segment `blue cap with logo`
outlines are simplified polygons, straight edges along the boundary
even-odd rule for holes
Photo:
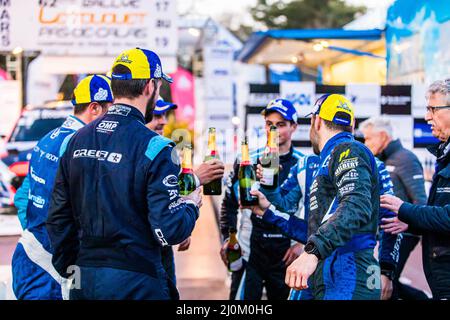
[[[288,100],[279,98],[280,99],[276,99],[272,100],[262,112],[262,115],[266,115],[269,112],[276,112],[282,115],[282,116],[285,120],[297,122],[298,119],[297,112],[293,104]]]
[[[72,101],[73,105],[83,104],[95,102],[113,102],[113,96],[112,91],[110,85],[110,79],[103,75],[90,75],[79,82],[73,92],[74,98]]]
[[[154,108],[153,114],[156,115],[161,115],[171,109],[176,109],[177,107],[177,105],[176,104],[164,101],[162,98],[159,98],[156,103],[155,110]]]

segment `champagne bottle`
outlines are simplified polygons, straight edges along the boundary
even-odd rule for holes
[[[227,250],[228,269],[230,272],[237,271],[238,271],[243,267],[242,254],[241,248],[238,242],[236,235],[236,230],[230,230],[229,236],[229,240]]]
[[[180,195],[188,195],[196,189],[196,185],[192,167],[192,147],[189,145],[183,148],[182,166],[182,170],[180,176],[179,174],[179,179]]]
[[[263,169],[262,175],[263,175],[260,181],[261,185],[268,189],[276,189],[279,184],[279,158],[278,135],[278,131],[276,126],[271,126],[270,129],[266,149],[261,159],[261,164]]]
[[[205,162],[214,159],[220,159],[217,151],[216,138],[216,129],[212,127],[209,128],[208,143],[208,150],[204,160]],[[209,183],[204,185],[203,190],[204,195],[222,195],[222,179],[219,178]]]
[[[239,193],[241,204],[244,206],[252,206],[258,204],[258,198],[250,194],[250,191],[256,188],[257,185],[255,169],[252,164],[250,160],[249,153],[247,138],[243,139],[241,147],[242,158],[240,164],[238,173],[239,185]]]

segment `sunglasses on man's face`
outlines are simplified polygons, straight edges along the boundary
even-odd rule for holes
[[[429,113],[434,114],[435,110],[442,109],[446,109],[450,108],[450,106],[426,106],[426,110],[428,114]]]

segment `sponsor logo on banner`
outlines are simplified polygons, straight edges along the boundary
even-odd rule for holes
[[[404,115],[411,115],[411,86],[407,85],[391,85],[387,86],[381,86],[381,114]]]
[[[315,101],[315,82],[292,82],[280,81],[280,96],[285,99],[291,101],[296,109],[298,115],[303,116],[312,112]]]
[[[120,1],[88,0],[1,0],[0,5],[5,12],[2,16],[2,27],[0,33],[0,47],[13,48],[20,45],[25,45],[24,49],[40,51],[45,55],[57,56],[68,55],[83,55],[92,56],[96,55],[115,56],[125,49],[132,47],[150,48],[162,56],[169,56],[176,52],[178,42],[176,1],[172,0],[124,0]],[[4,9],[5,3],[9,6]]]
[[[424,148],[430,145],[435,144],[439,142],[439,140],[432,135],[432,133],[431,126],[422,118],[418,119],[414,119],[414,133],[413,131],[414,139],[414,148]]]
[[[355,117],[360,117],[362,118],[367,117],[376,116],[380,114],[380,100],[381,90],[379,85],[375,84],[347,84],[345,90],[345,94],[347,98],[351,101],[354,107]]]
[[[272,84],[250,84],[250,91],[248,100],[247,105],[251,107],[266,107],[271,101],[275,99],[280,98],[280,86]]]

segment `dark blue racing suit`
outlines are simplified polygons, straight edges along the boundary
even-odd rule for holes
[[[310,211],[306,213],[306,219],[302,220],[276,210],[275,205],[282,210],[287,207],[291,210],[301,195],[292,194],[287,197],[273,196],[277,193],[268,194],[267,190],[262,189],[274,203],[266,212],[263,219],[276,225],[288,235],[301,242],[312,241],[320,251],[321,259],[315,273],[310,279],[310,290],[301,291],[299,298],[296,291],[291,295],[291,299],[380,299],[378,263],[373,256],[377,230],[380,188],[392,191],[392,184],[385,181],[389,175],[382,167],[377,167],[376,160],[365,146],[355,141],[350,133],[340,133],[328,141],[320,155],[320,165],[310,190]],[[383,236],[384,240],[380,254],[380,260],[394,264],[398,258],[398,251],[397,237]],[[288,189],[295,190],[295,178],[283,186],[282,195],[289,194]],[[379,187],[379,170],[385,183]],[[386,217],[389,212],[383,212]]]
[[[173,150],[173,142],[145,128],[143,114],[133,106],[118,104],[111,106],[106,115],[94,121],[76,133],[70,142],[60,164],[51,201],[47,227],[54,251],[53,264],[60,275],[77,277],[77,268],[81,273],[79,287],[74,284],[69,299],[178,299],[178,292],[168,277],[161,263],[161,247],[178,244],[190,236],[198,216],[198,208],[195,203],[179,197],[178,175],[180,168],[176,154]]]
[[[307,239],[307,223],[309,215],[309,206],[305,206],[305,211],[304,218],[284,213],[294,209],[300,199],[304,197],[309,199],[309,185],[304,188],[300,187],[301,180],[303,172],[296,166],[291,169],[289,177],[278,190],[269,190],[262,188],[260,189],[267,197],[274,207],[266,211],[263,220],[275,225],[285,234],[289,237],[301,243],[306,243]],[[379,235],[380,246],[379,247],[379,261],[382,270],[391,271],[395,270],[399,257],[399,251],[402,235],[393,235],[380,230]],[[376,158],[379,175],[380,195],[388,194],[393,195],[393,185],[389,173],[382,162]],[[379,219],[381,225],[381,219],[395,216],[394,212],[380,207]],[[296,290],[292,290],[290,296],[290,300],[297,300],[300,296],[301,292]],[[311,162],[320,157],[310,156]],[[307,190],[303,196],[302,190]]]

